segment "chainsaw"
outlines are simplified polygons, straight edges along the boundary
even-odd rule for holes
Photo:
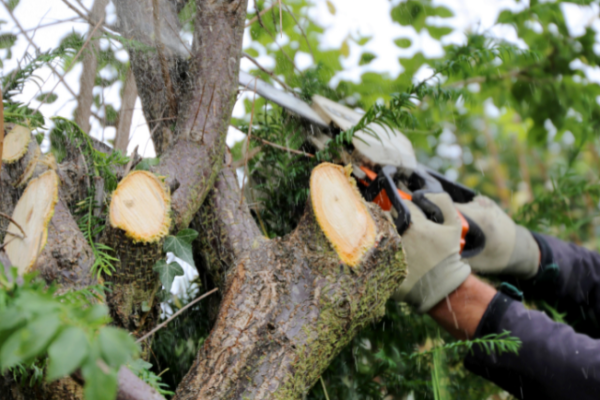
[[[472,189],[449,180],[445,176],[418,163],[411,142],[400,131],[372,123],[363,130],[355,131],[352,140],[352,149],[341,153],[341,161],[345,164],[351,163],[360,192],[367,201],[373,202],[391,215],[400,236],[410,227],[411,215],[405,201],[410,200],[421,209],[427,218],[438,223],[444,223],[444,217],[440,209],[425,196],[426,193],[446,192],[455,203],[468,203],[477,195]],[[239,83],[247,89],[256,91],[256,93],[304,119],[316,128],[307,133],[307,141],[318,150],[323,150],[336,133],[350,129],[360,121],[363,114],[318,95],[313,96],[312,106],[290,94],[280,90],[244,72],[240,72]],[[468,258],[476,255],[485,247],[485,236],[479,226],[467,216],[457,211],[462,224],[461,241],[461,257]]]

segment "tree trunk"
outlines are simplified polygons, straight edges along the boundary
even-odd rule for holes
[[[91,127],[90,123],[91,109],[93,102],[93,90],[95,86],[95,81],[97,73],[98,64],[97,55],[99,48],[98,40],[101,36],[101,32],[96,30],[91,40],[83,58],[83,69],[80,78],[80,91],[77,99],[78,103],[75,113],[75,121],[84,132],[89,133]],[[89,16],[92,21],[99,21],[104,19],[106,6],[108,5],[108,0],[95,0]],[[88,35],[93,32],[94,27],[90,27]]]
[[[127,154],[127,149],[129,141],[132,119],[137,98],[137,88],[135,82],[135,78],[131,69],[129,67],[125,80],[121,100],[121,108],[119,114],[119,121],[114,144],[114,148],[123,152],[123,154]]]
[[[189,373],[178,388],[176,399],[300,399],[305,395],[331,361],[364,325],[383,316],[386,301],[402,282],[405,275],[405,265],[400,238],[391,220],[376,206],[365,203],[342,168],[329,164],[323,164],[314,170],[311,180],[311,200],[296,230],[285,238],[271,240],[261,239],[241,258],[228,280],[228,290],[224,297],[216,324]],[[326,179],[316,179],[325,173],[331,176]],[[336,208],[343,212],[330,212]]]

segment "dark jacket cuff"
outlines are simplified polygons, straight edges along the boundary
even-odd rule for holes
[[[499,333],[499,327],[503,317],[509,307],[515,300],[502,292],[498,292],[494,297],[488,306],[476,330],[474,338],[480,338],[493,333]]]
[[[525,298],[534,300],[551,298],[559,289],[559,279],[560,271],[553,252],[544,236],[535,232],[530,232],[539,246],[541,256],[539,268],[537,274],[532,278],[525,280],[517,279],[513,277],[505,279],[520,290],[524,292]]]

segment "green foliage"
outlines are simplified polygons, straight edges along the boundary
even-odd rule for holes
[[[157,272],[166,292],[170,292],[173,282],[176,276],[180,276],[184,275],[183,269],[175,260],[168,264],[166,260],[160,259],[162,260],[157,261],[153,268],[154,271]]]
[[[117,372],[121,365],[130,362],[139,350],[133,339],[128,333],[106,325],[110,320],[107,307],[99,302],[104,298],[101,286],[87,288],[83,290],[57,294],[57,287],[53,285],[46,287],[46,283],[35,278],[35,273],[23,276],[23,284],[16,284],[17,270],[12,268],[10,278],[4,274],[4,267],[0,264],[0,368],[3,372],[10,368],[16,377],[30,376],[28,384],[40,383],[43,372],[43,364],[47,364],[45,379],[49,381],[69,375],[80,368],[85,380],[85,399],[110,400],[115,398],[117,385]],[[19,379],[22,384],[27,382]]]
[[[75,146],[84,157],[89,171],[88,179],[92,181],[96,178],[102,178],[104,183],[104,190],[110,193],[116,189],[118,181],[113,169],[117,165],[125,165],[130,159],[117,151],[107,154],[96,149],[89,135],[85,134],[75,122],[61,117],[52,118],[55,125],[50,134],[51,150],[60,163],[67,154],[67,146]],[[97,238],[104,229],[105,218],[94,214],[95,208],[103,206],[95,202],[95,193],[96,187],[91,183],[88,187],[88,196],[77,205],[75,212],[79,216],[78,225],[92,249],[95,259],[92,270],[99,277],[103,274],[110,276],[115,269],[114,262],[118,260],[112,255],[113,249],[106,245],[97,242]]]

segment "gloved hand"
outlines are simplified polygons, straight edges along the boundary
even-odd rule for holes
[[[467,279],[472,269],[461,260],[459,255],[460,247],[461,223],[454,205],[450,197],[445,193],[429,193],[424,196],[438,206],[444,215],[444,223],[440,224],[428,220],[421,210],[411,202],[407,200],[407,205],[411,213],[411,225],[402,237],[408,268],[408,276],[392,298],[408,302],[416,306],[419,312],[426,312],[460,286]]]
[[[492,200],[483,196],[477,196],[472,202],[464,204],[456,204],[457,208],[479,225],[486,238],[485,246],[481,253],[466,260],[475,272],[487,274],[509,274],[521,279],[526,279],[534,277],[538,271],[539,261],[539,248],[531,233],[525,228],[515,224],[509,216]]]

